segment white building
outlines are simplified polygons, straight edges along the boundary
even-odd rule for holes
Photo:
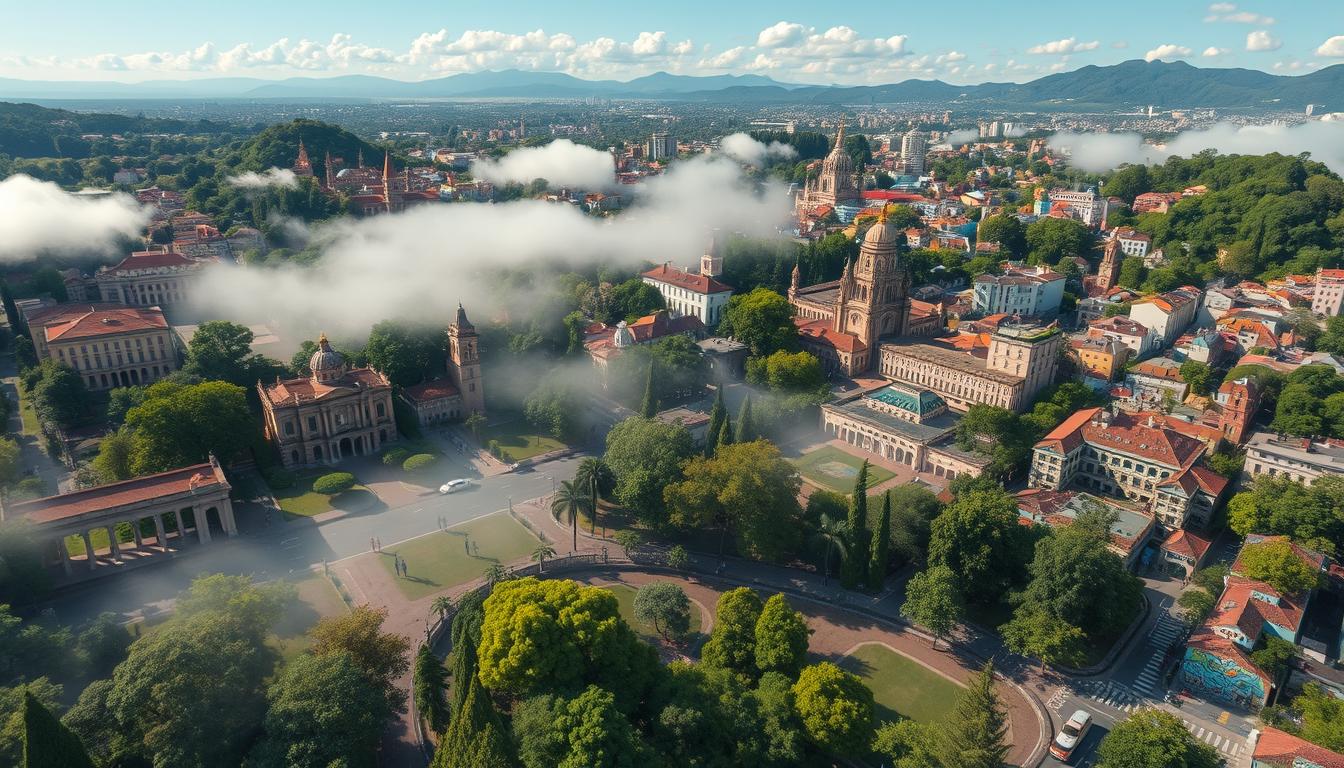
[[[1089,227],[1099,227],[1106,218],[1108,207],[1107,200],[1092,190],[1080,192],[1057,189],[1049,192],[1049,198],[1052,205],[1064,204],[1068,208],[1070,215]]]
[[[732,287],[720,282],[716,278],[721,272],[722,261],[712,242],[707,253],[702,257],[700,274],[688,272],[666,263],[642,274],[643,282],[655,287],[663,297],[666,308],[676,316],[695,316],[707,327],[716,326],[720,321],[733,291]]]
[[[923,134],[912,130],[901,137],[901,154],[902,166],[905,173],[916,175],[923,175],[925,171],[927,147],[927,141]]]
[[[1203,292],[1196,288],[1188,286],[1135,302],[1130,309],[1130,318],[1150,329],[1157,337],[1157,346],[1164,346],[1174,342],[1192,323],[1199,308]]]
[[[1308,438],[1284,436],[1268,432],[1255,432],[1249,439],[1246,446],[1245,470],[1252,478],[1261,476],[1284,477],[1310,486],[1318,478],[1326,475],[1337,476],[1344,474],[1344,441],[1336,440],[1314,441]]]
[[[1129,318],[1119,315],[1090,322],[1086,337],[1096,339],[1112,339],[1131,349],[1133,359],[1142,359],[1156,349],[1155,334],[1145,326]]]
[[[1317,315],[1330,317],[1344,314],[1344,269],[1318,269],[1316,274],[1312,305],[1312,312]]]
[[[655,132],[651,136],[648,146],[647,159],[651,161],[665,160],[676,157],[678,152],[676,141],[666,132]]]
[[[1063,297],[1066,282],[1066,278],[1047,267],[1008,268],[1002,275],[985,274],[977,276],[974,281],[973,310],[985,315],[1002,314],[1029,316],[1043,316],[1057,313]]]
[[[1133,256],[1141,258],[1145,258],[1151,245],[1151,237],[1145,233],[1141,232],[1129,227],[1120,227],[1115,230],[1120,249],[1126,256]]]

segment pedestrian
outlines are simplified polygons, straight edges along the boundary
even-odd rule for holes
[[[374,538],[372,536],[369,540],[370,550],[371,551],[376,551]]]
[[[380,538],[375,538],[375,542],[376,548],[378,552],[381,552],[381,542]]]
[[[402,574],[404,578],[409,578],[409,573],[407,563],[403,558],[402,563]]]
[[[473,549],[473,553],[475,556],[479,556],[479,548],[478,543],[474,542],[472,544]]]
[[[469,536],[464,539],[464,550],[466,554],[471,555],[471,544]]]

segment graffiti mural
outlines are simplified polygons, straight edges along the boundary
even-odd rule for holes
[[[1259,709],[1267,700],[1268,693],[1263,678],[1254,671],[1243,668],[1235,659],[1227,659],[1198,648],[1187,648],[1181,670],[1182,680],[1187,687],[1250,709]]]

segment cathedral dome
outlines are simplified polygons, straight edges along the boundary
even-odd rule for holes
[[[896,245],[900,232],[893,222],[883,216],[868,229],[864,238],[864,245]]]
[[[328,381],[335,378],[339,378],[344,372],[344,357],[331,347],[326,336],[322,334],[318,341],[318,348],[310,359],[310,369],[314,377],[319,381]]]

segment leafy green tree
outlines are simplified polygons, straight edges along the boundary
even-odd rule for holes
[[[779,394],[803,396],[806,402],[819,403],[829,397],[829,388],[824,370],[818,358],[810,353],[803,351],[791,353],[781,350],[767,356],[749,359],[747,363],[747,381],[755,386],[764,387]]]
[[[802,614],[791,607],[783,595],[775,594],[766,601],[755,626],[755,659],[757,668],[762,672],[778,672],[787,676],[791,679],[796,678],[806,659],[809,631],[806,620]]]
[[[873,529],[873,536],[870,551],[870,560],[867,581],[869,588],[876,591],[881,589],[885,581],[890,559],[891,513],[891,497],[889,491],[883,494],[883,502],[878,521]]]
[[[964,610],[954,574],[946,565],[930,567],[914,575],[907,586],[905,600],[901,606],[901,615],[933,633],[933,644],[936,648],[937,641],[951,632],[959,622]]]
[[[1009,748],[1007,740],[1007,716],[995,689],[993,661],[986,663],[960,696],[951,713],[939,726],[935,741],[942,768],[997,768],[1004,765]]]
[[[1261,476],[1255,479],[1249,490],[1236,494],[1228,504],[1228,522],[1233,531],[1242,536],[1254,533],[1269,535],[1286,535],[1319,551],[1333,553],[1337,552],[1335,543],[1344,539],[1344,520],[1334,511],[1344,507],[1344,478],[1326,476],[1319,478],[1309,487],[1286,478]]]
[[[860,757],[867,752],[874,733],[874,701],[872,693],[857,676],[826,661],[803,668],[793,688],[796,709],[808,739],[827,753],[841,757]]]
[[[515,722],[515,731],[519,736],[519,752],[524,768],[637,768],[652,757],[627,719],[617,707],[613,693],[596,686],[588,686],[583,692],[572,698],[537,697],[524,703]]]
[[[1209,390],[1211,370],[1207,364],[1191,359],[1181,364],[1179,371],[1180,377],[1190,386],[1192,391],[1198,395],[1209,395]]]
[[[109,392],[107,411],[108,422],[118,426],[124,422],[126,414],[129,410],[142,403],[145,398],[147,386],[132,386],[128,387],[117,387]]]
[[[1316,588],[1320,582],[1319,570],[1298,556],[1287,541],[1275,540],[1245,546],[1237,559],[1247,577],[1265,582],[1283,594],[1294,595]]]
[[[342,615],[322,619],[307,632],[313,643],[311,651],[316,658],[345,652],[364,677],[366,686],[384,695],[389,712],[402,712],[405,708],[405,694],[398,681],[409,669],[408,655],[410,643],[404,636],[381,631],[387,616],[387,609],[361,605]]]
[[[1079,222],[1069,219],[1044,217],[1027,226],[1025,236],[1029,251],[1029,261],[1036,264],[1053,264],[1067,256],[1080,256],[1088,253],[1091,247],[1091,237],[1086,228]]]
[[[1225,579],[1230,572],[1230,568],[1227,564],[1217,563],[1200,569],[1195,572],[1191,579],[1192,584],[1205,590],[1214,595],[1222,594],[1225,584]]]
[[[79,422],[88,413],[89,397],[83,378],[69,366],[48,359],[42,361],[38,367],[36,379],[29,388],[36,414],[43,422],[69,428]]]
[[[797,549],[801,510],[797,498],[802,483],[796,469],[772,443],[759,441],[721,447],[714,458],[693,457],[682,466],[685,479],[667,486],[664,493],[671,524],[687,529],[715,527],[720,531],[720,551],[722,555],[727,536],[732,533],[741,554],[758,559],[778,560]]]
[[[1141,709],[1115,725],[1102,740],[1097,749],[1098,768],[1215,768],[1223,762],[1217,752],[1210,746],[1195,739],[1178,717],[1158,709]]]
[[[920,484],[906,484],[886,491],[892,500],[891,539],[891,557],[898,564],[913,563],[919,565],[923,563],[928,551],[931,521],[942,511],[942,503],[932,491]]]
[[[843,568],[844,559],[848,557],[848,544],[847,527],[845,521],[837,516],[834,517],[823,512],[818,519],[811,539],[822,548],[822,565],[823,585],[827,584],[831,573],[831,561],[834,554],[838,551]]]
[[[1085,633],[1079,628],[1039,606],[1029,603],[1022,603],[1015,612],[1012,620],[1000,627],[1000,632],[1007,647],[1013,652],[1040,660],[1042,672],[1047,664],[1081,665],[1086,659]]]
[[[450,718],[450,712],[446,697],[447,686],[445,669],[442,662],[427,644],[421,644],[415,659],[413,681],[414,702],[416,710],[434,732],[440,734],[444,733]]]
[[[873,745],[873,751],[891,762],[891,768],[928,768],[939,765],[935,744],[937,733],[934,726],[903,718],[894,722],[885,723],[876,732]]]
[[[229,460],[253,443],[257,428],[248,408],[245,392],[241,387],[221,381],[209,381],[193,385],[180,385],[170,382],[159,382],[149,388],[145,402],[127,412],[126,427],[134,437],[133,471],[136,475],[169,470],[204,461],[212,453],[223,462]]]
[[[781,350],[790,351],[796,349],[798,344],[797,332],[792,320],[794,312],[793,307],[784,296],[766,288],[757,288],[748,293],[735,295],[730,298],[719,327],[719,333],[738,340],[747,345],[754,356],[767,356]]]
[[[357,483],[354,475],[348,472],[334,472],[319,477],[311,484],[314,492],[331,496],[337,495],[351,489]]]
[[[695,452],[689,432],[680,425],[663,423],[653,419],[631,418],[617,424],[607,435],[604,460],[616,476],[615,496],[620,503],[635,513],[641,522],[652,525],[665,524],[664,488],[681,477],[681,464]]]
[[[222,320],[214,320],[201,323],[189,342],[184,370],[206,381],[225,381],[245,388],[276,374],[281,368],[280,363],[252,352],[253,332],[245,326]]]
[[[1005,212],[985,219],[978,225],[977,242],[998,243],[1009,259],[1022,259],[1026,255],[1028,247],[1027,236],[1027,229],[1016,216]]]
[[[593,533],[600,510],[598,501],[611,498],[616,486],[616,477],[611,468],[600,458],[588,457],[581,461],[575,475],[575,483],[587,493],[590,522],[590,533]]]
[[[79,738],[58,720],[47,707],[25,688],[23,692],[23,768],[93,768],[93,764]]]
[[[25,699],[30,695],[49,711],[56,711],[60,705],[62,686],[52,683],[47,677],[39,677],[28,682],[10,687],[0,687],[0,765],[21,766],[25,758]]]
[[[1306,740],[1335,751],[1344,751],[1344,701],[1326,692],[1318,684],[1308,683],[1303,688],[1302,692],[1294,701],[1294,705],[1302,714],[1302,723],[1299,735]]]
[[[7,486],[17,481],[21,474],[22,462],[18,443],[13,438],[0,437],[0,485]]]
[[[445,330],[441,327],[386,320],[373,325],[364,351],[370,365],[386,375],[395,386],[408,386],[419,383],[442,373],[445,369],[447,358]]]
[[[609,324],[614,324],[622,320],[630,321],[650,314],[665,307],[664,299],[656,287],[645,282],[638,277],[633,277],[613,287],[610,292],[608,304],[609,309],[604,321]]]
[[[633,605],[634,617],[641,621],[652,623],[656,631],[666,640],[680,641],[686,638],[690,630],[691,604],[683,589],[677,584],[670,582],[653,582],[640,587],[636,593]]]
[[[944,565],[951,569],[957,580],[959,590],[967,601],[989,605],[1001,599],[1014,582],[1014,574],[1023,573],[1029,556],[1029,532],[1018,523],[1017,508],[1011,497],[1000,488],[972,490],[960,493],[931,523],[928,561],[929,565]]]
[[[715,622],[710,635],[701,652],[701,663],[709,668],[727,669],[752,679],[756,678],[758,670],[755,661],[756,626],[763,610],[763,605],[758,595],[748,587],[738,587],[721,594],[717,602]]]
[[[647,375],[643,397],[641,401],[640,414],[643,418],[651,419],[657,415],[659,408],[659,402],[655,395],[655,363],[651,361],[647,368]]]
[[[865,459],[856,477],[854,490],[851,496],[847,522],[849,556],[842,565],[841,582],[847,589],[857,589],[861,587],[865,579],[869,561],[869,547],[870,541],[867,516],[869,462]]]
[[[135,438],[128,430],[121,430],[105,437],[100,444],[98,455],[92,460],[91,465],[100,483],[109,483],[129,479],[134,476],[133,467],[135,456]]]
[[[1269,674],[1272,679],[1277,679],[1281,673],[1288,669],[1291,661],[1297,656],[1296,644],[1271,635],[1264,635],[1265,645],[1251,652],[1251,660],[1255,665]]]
[[[722,429],[726,416],[726,409],[723,399],[723,389],[721,385],[717,389],[716,396],[710,414],[710,421],[706,433],[704,449],[704,455],[708,458],[713,456],[718,444],[718,436]]]
[[[319,656],[304,654],[288,663],[268,691],[269,706],[264,721],[265,734],[253,750],[248,764],[263,768],[326,768],[333,765],[374,767],[377,763],[377,750],[384,725],[390,713],[384,693],[369,685],[365,676],[348,653],[340,651]]]
[[[1102,194],[1111,197],[1119,197],[1128,205],[1133,203],[1134,198],[1138,195],[1153,190],[1149,179],[1147,166],[1143,164],[1125,166],[1115,171],[1105,182],[1102,187]]]
[[[580,415],[582,411],[583,396],[573,378],[558,371],[552,371],[543,377],[538,385],[524,400],[524,414],[528,422],[559,440],[566,442],[573,442],[580,437]]]
[[[500,717],[478,677],[473,675],[468,680],[462,705],[454,709],[456,713],[431,762],[431,768],[510,768],[514,765],[513,750]]]
[[[749,443],[758,438],[758,432],[752,414],[752,407],[750,395],[744,398],[738,413],[735,438],[734,443]]]
[[[1177,601],[1181,618],[1187,625],[1196,626],[1200,624],[1211,615],[1215,606],[1216,597],[1209,592],[1199,588],[1192,588],[1182,593]]]

